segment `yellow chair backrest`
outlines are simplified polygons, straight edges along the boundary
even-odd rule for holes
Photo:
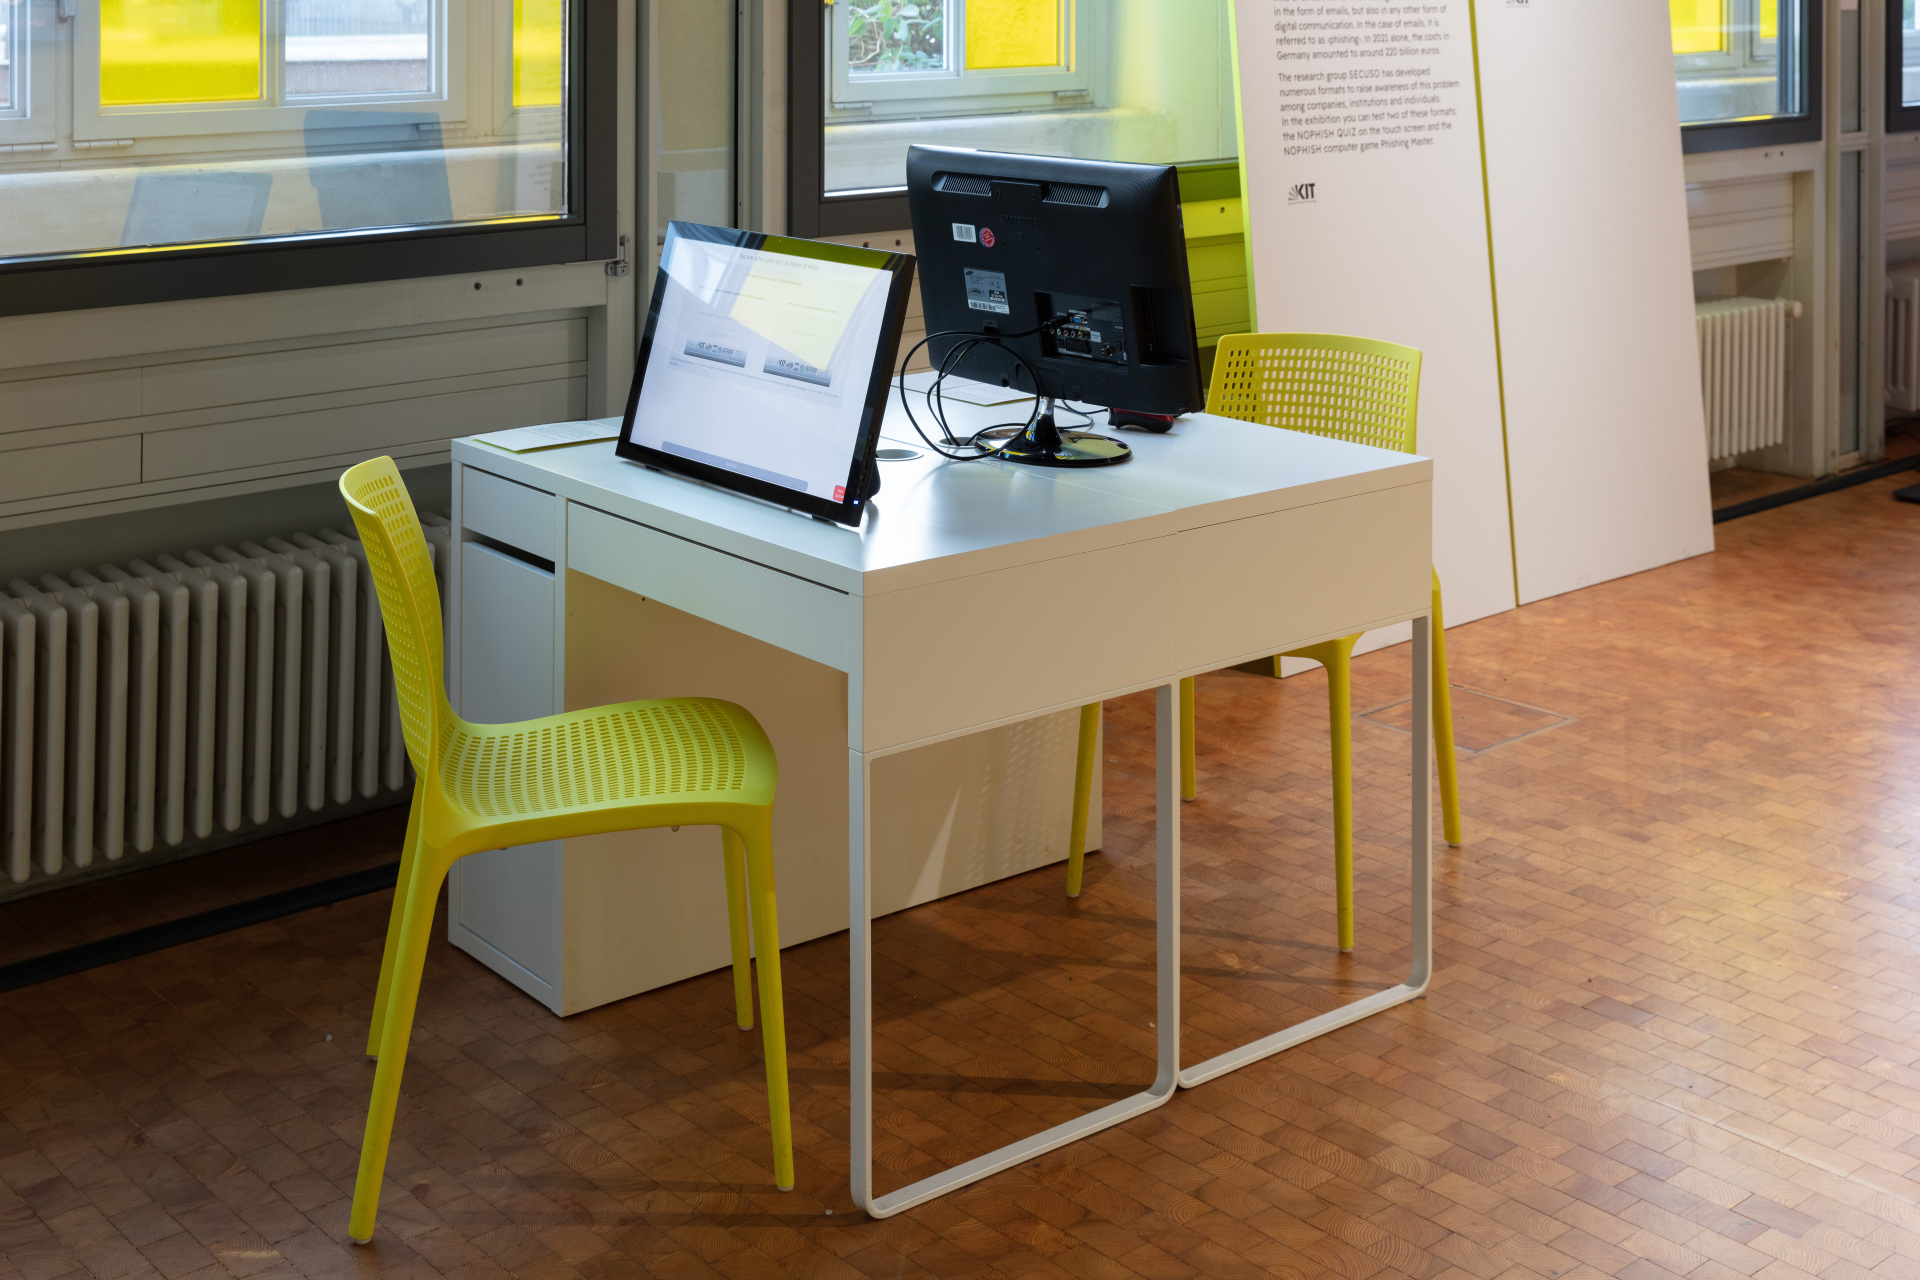
[[[1207,405],[1208,413],[1404,452],[1415,453],[1421,351],[1396,344],[1342,335],[1302,333],[1227,334],[1219,339]]]
[[[380,602],[407,750],[417,773],[425,774],[435,758],[442,711],[446,708],[442,670],[441,611],[431,561],[419,518],[393,459],[383,456],[354,466],[344,473],[339,483],[366,552]]]

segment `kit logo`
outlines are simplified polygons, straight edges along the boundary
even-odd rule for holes
[[[979,231],[979,242],[983,247],[992,248],[996,242],[996,237],[991,228],[981,227]]]
[[[1294,204],[1315,202],[1317,183],[1300,183],[1289,186],[1287,193],[1287,204]]]

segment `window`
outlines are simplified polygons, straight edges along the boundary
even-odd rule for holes
[[[1887,115],[1886,128],[1888,132],[1920,132],[1920,16],[1916,12],[1916,0],[1886,0],[1889,31],[1887,41]]]
[[[15,43],[20,34],[21,24],[18,19],[18,10],[22,7],[18,0],[0,5],[0,113],[11,114],[17,105],[16,71],[22,60],[15,54]]]
[[[49,47],[53,12],[52,0],[0,0],[0,163],[23,147],[42,146],[52,140],[53,78],[52,74],[32,74],[34,50]]]
[[[1030,127],[1012,122],[1022,115],[1088,107],[1093,98],[1095,53],[1103,46],[1109,5],[1061,0],[868,0],[836,4],[828,12],[828,44],[832,65],[826,120],[825,183],[827,192],[896,189],[904,182],[905,138],[925,139],[925,131],[909,123],[977,117],[966,131],[984,146],[995,146],[995,133],[1018,137]],[[994,123],[978,119],[988,112],[1004,117]]]
[[[1818,0],[1669,0],[1674,62],[1683,135],[1689,152],[1818,139]]]
[[[0,313],[611,257],[613,42],[585,34],[615,25],[615,0],[1,0],[6,101],[0,112],[0,240]],[[23,12],[59,29],[59,38],[21,38]],[[42,89],[59,80],[65,103]]]
[[[737,57],[739,32],[736,25],[736,6],[705,0],[653,0],[653,55],[649,64],[656,88],[650,99],[649,140],[656,185],[651,203],[656,246],[663,243],[668,222],[676,220],[722,226],[749,225],[736,220]]]
[[[847,234],[907,225],[903,188],[906,151],[915,142],[1082,157],[1182,164],[1222,160],[1238,153],[1230,60],[1230,21],[1227,0],[1141,0],[1121,6],[1098,0],[841,0],[829,6],[795,0],[790,12],[790,230],[797,234]]]

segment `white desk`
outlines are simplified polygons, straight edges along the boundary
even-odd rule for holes
[[[843,689],[851,981],[853,1194],[874,1217],[893,1213],[1163,1103],[1178,1085],[1188,1086],[1422,994],[1431,968],[1431,904],[1427,734],[1412,735],[1412,964],[1406,983],[1180,1072],[1177,680],[1332,637],[1413,620],[1414,724],[1427,723],[1432,468],[1429,460],[1200,415],[1162,436],[1124,432],[1137,457],[1124,466],[1063,472],[998,462],[948,463],[924,449],[893,401],[885,434],[923,456],[884,464],[884,484],[862,529],[848,530],[615,459],[609,443],[513,455],[468,440],[454,441],[455,633],[449,645],[450,678],[467,715],[503,719],[542,714],[606,690],[581,670],[582,630],[617,598],[645,599],[662,628],[717,624],[675,658],[693,668],[725,637],[830,676]],[[890,850],[875,843],[876,773],[891,759],[1151,687],[1157,694],[1158,1076],[1149,1090],[879,1198],[873,1196],[871,925]],[[508,853],[474,859],[454,902],[458,943],[461,895],[509,902],[565,948],[581,917],[557,902],[575,865]],[[692,885],[656,885],[649,920],[620,922],[628,936],[671,925],[691,904]],[[779,807],[826,806],[838,818],[839,797],[797,792],[784,746]],[[479,618],[493,652],[529,655],[518,672],[476,671]],[[983,425],[1004,414],[962,407],[949,416]],[[638,666],[648,661],[645,636],[620,636]],[[722,693],[703,684],[621,696]],[[793,876],[779,864],[783,925]],[[979,658],[1007,655],[988,680]]]

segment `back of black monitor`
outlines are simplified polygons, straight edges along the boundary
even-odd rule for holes
[[[914,146],[907,157],[908,191],[927,334],[990,335],[1025,358],[1042,382],[1038,388],[1018,362],[989,345],[975,345],[953,364],[951,373],[1096,406],[1175,415],[1204,407],[1176,171],[1162,166]],[[930,340],[935,369],[964,337],[947,335]]]

